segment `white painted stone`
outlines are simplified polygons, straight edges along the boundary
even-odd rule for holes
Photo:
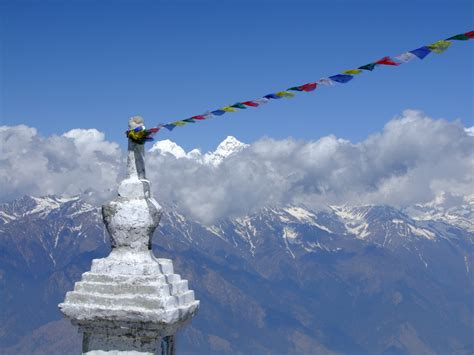
[[[173,335],[195,315],[199,306],[199,301],[195,300],[193,291],[188,289],[188,282],[174,273],[172,260],[156,258],[151,251],[151,239],[161,217],[162,209],[150,193],[150,182],[146,180],[143,145],[136,144],[129,139],[127,166],[128,177],[120,183],[118,197],[102,207],[103,219],[110,236],[112,251],[106,258],[92,260],[91,270],[83,274],[81,281],[76,283],[73,291],[67,293],[64,302],[59,305],[60,310],[76,325],[83,334],[83,354],[153,354],[157,352],[161,338],[169,339],[167,353],[174,347]],[[128,123],[131,130],[144,122],[140,117],[132,117]]]

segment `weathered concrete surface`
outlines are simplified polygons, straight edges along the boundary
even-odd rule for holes
[[[194,299],[194,292],[188,289],[188,282],[174,273],[172,260],[155,258],[150,249],[153,233],[159,223],[162,212],[160,205],[150,195],[150,184],[145,175],[144,154],[143,145],[139,145],[129,140],[127,167],[128,177],[120,183],[118,197],[102,207],[103,219],[110,236],[112,251],[106,258],[93,260],[91,270],[83,274],[81,281],[76,283],[73,291],[67,293],[64,303],[59,304],[60,309],[83,333],[83,354],[152,354],[159,351],[159,340],[172,335],[195,315],[200,303]],[[139,118],[134,116],[129,122],[129,128],[133,129],[144,122]]]

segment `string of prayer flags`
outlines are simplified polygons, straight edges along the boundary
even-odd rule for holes
[[[256,108],[273,100],[284,98],[291,98],[300,92],[311,92],[315,90],[318,85],[331,86],[347,83],[353,79],[354,75],[358,75],[364,72],[372,72],[378,65],[391,66],[398,66],[401,64],[407,63],[416,58],[422,60],[432,52],[440,54],[446,51],[452,44],[452,40],[461,41],[466,41],[474,38],[474,31],[467,32],[455,35],[444,40],[440,40],[431,44],[409,51],[403,53],[393,57],[386,56],[376,61],[360,66],[355,69],[346,70],[339,74],[321,78],[313,82],[291,87],[285,90],[275,92],[256,99],[239,102],[216,110],[206,112],[203,114],[165,124],[160,124],[156,127],[147,130],[143,125],[133,130],[126,131],[127,137],[136,143],[143,144],[147,141],[153,140],[152,136],[158,132],[163,127],[171,131],[178,126],[183,126],[189,123],[195,123],[197,121],[210,119],[217,116],[221,116],[229,112],[234,112],[246,109],[250,107]]]

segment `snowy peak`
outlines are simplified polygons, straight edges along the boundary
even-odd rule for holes
[[[166,139],[167,140],[157,141],[149,150],[149,152],[157,152],[163,154],[169,154],[177,158],[182,158],[186,157],[186,153],[183,148],[178,145],[174,142],[170,140]]]
[[[214,153],[219,154],[226,157],[247,147],[248,145],[241,142],[234,137],[233,136],[229,136],[221,142]]]
[[[432,240],[436,238],[437,231],[424,224],[412,219],[401,211],[389,206],[369,206],[356,207],[342,206],[331,206],[331,208],[338,217],[344,224],[348,233],[355,235],[359,239],[365,239],[380,245],[387,246],[396,243],[403,243],[415,240],[421,238]]]
[[[437,196],[433,201],[423,204],[416,204],[405,209],[405,212],[411,217],[416,220],[423,221],[439,221],[454,225],[474,233],[474,194],[464,196],[456,195],[444,192]]]
[[[236,153],[241,151],[247,147],[248,147],[248,144],[243,143],[237,140],[234,136],[229,136],[224,140],[222,141],[214,152],[209,152],[204,155],[204,162],[216,166],[223,162],[227,158]]]
[[[47,196],[39,197],[25,196],[17,200],[7,203],[0,204],[0,225],[5,225],[15,220],[29,216],[36,218],[43,218],[53,213],[56,213],[61,210],[67,213],[74,211],[76,215],[85,212],[95,210],[96,208],[80,199],[80,196],[69,197]]]

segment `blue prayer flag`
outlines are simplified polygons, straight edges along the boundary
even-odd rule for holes
[[[172,124],[167,124],[162,126],[164,126],[164,127],[170,131],[172,131],[176,126]]]
[[[214,115],[220,116],[225,114],[226,112],[223,110],[214,110],[216,111],[212,111],[210,112]]]
[[[420,59],[424,59],[431,51],[428,47],[424,46],[417,49],[411,51],[409,52],[415,55]]]
[[[341,83],[346,83],[352,80],[353,76],[351,75],[341,74],[337,74],[339,75],[330,76],[329,78],[334,81]]]
[[[282,97],[277,95],[273,93],[271,94],[265,95],[264,98],[271,99],[281,99]]]

